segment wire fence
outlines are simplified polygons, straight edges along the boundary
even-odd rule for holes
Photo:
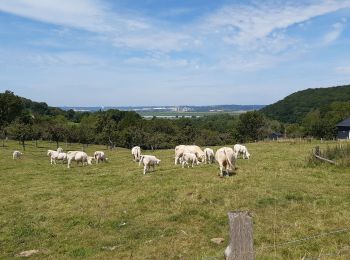
[[[296,245],[304,244],[313,240],[325,237],[329,237],[341,234],[349,233],[350,231],[350,227],[345,227],[327,232],[320,233],[309,236],[296,239],[280,243],[263,246],[259,247],[255,252],[257,256],[263,253],[264,251],[274,249],[274,253],[276,257],[276,254],[277,250],[281,249],[279,248],[284,248]],[[322,252],[320,253],[316,256],[305,256],[301,259],[306,260],[310,260],[323,258],[328,257],[339,256],[345,253],[350,251],[350,246],[346,245],[348,246],[342,248],[342,249],[336,251],[324,253]]]

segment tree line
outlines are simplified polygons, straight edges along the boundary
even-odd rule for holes
[[[48,106],[44,103],[35,102],[16,96],[11,90],[0,94],[0,138],[4,140],[8,138],[20,141],[25,149],[25,141],[47,140],[55,142],[58,146],[62,143],[101,144],[112,148],[117,146],[128,148],[138,145],[145,149],[161,149],[172,148],[180,144],[196,144],[202,146],[212,146],[238,143],[251,142],[267,138],[274,132],[280,132],[290,137],[298,137],[311,136],[327,138],[333,138],[336,133],[335,124],[341,119],[349,115],[350,103],[343,102],[333,103],[326,108],[309,112],[301,124],[287,124],[267,118],[261,111],[251,111],[235,116],[224,114],[195,118],[162,119],[158,118],[144,119],[134,111],[123,111],[112,109],[107,111],[87,112],[79,112],[71,110],[66,111]]]

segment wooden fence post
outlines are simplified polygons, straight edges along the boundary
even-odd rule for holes
[[[253,229],[252,218],[248,211],[240,211],[236,212],[228,212],[229,223],[229,227],[230,237],[229,244],[225,251],[225,260],[254,260],[255,256],[254,257],[253,240]]]

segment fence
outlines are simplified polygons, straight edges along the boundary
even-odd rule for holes
[[[229,242],[224,254],[226,260],[250,260],[254,259],[257,252],[254,250],[253,237],[253,226],[252,217],[250,213],[246,211],[240,211],[236,212],[228,212],[229,224]],[[327,232],[317,234],[310,236],[292,240],[281,243],[269,245],[264,247],[264,249],[275,249],[282,247],[286,247],[297,244],[303,243],[311,240],[329,236],[333,236],[337,234],[350,232],[350,227],[345,227]],[[346,246],[334,252],[323,253],[317,256],[309,257],[304,256],[302,259],[304,260],[319,259],[322,257],[338,256],[346,252],[350,251],[350,246]]]

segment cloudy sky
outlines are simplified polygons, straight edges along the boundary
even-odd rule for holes
[[[312,87],[326,87],[350,83],[350,0],[143,0],[0,0],[0,92],[9,89],[20,95],[55,106],[64,105],[82,106],[103,105],[173,105],[236,104],[270,104],[295,91]]]

